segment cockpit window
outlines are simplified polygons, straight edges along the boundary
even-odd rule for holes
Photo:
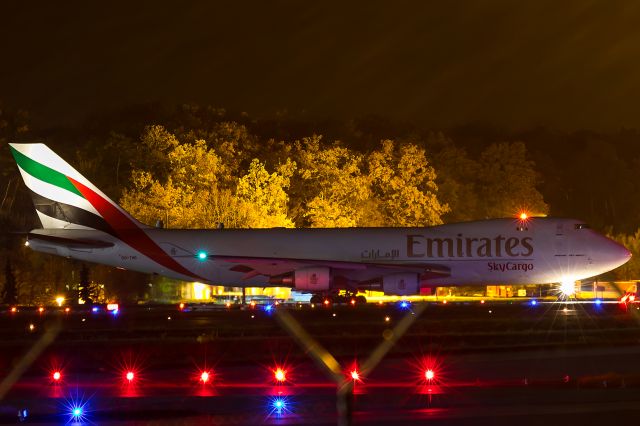
[[[576,224],[575,227],[576,230],[583,229],[588,229],[591,227],[587,224],[581,223],[583,224]]]

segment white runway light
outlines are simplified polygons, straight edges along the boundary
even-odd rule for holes
[[[560,284],[560,291],[562,295],[567,297],[573,295],[575,292],[575,281],[571,279],[565,279],[567,280],[563,280]]]

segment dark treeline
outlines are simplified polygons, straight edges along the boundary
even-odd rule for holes
[[[0,180],[0,219],[5,230],[3,252],[22,256],[8,256],[7,269],[15,268],[17,282],[26,282],[30,270],[42,272],[52,260],[38,260],[20,246],[20,239],[8,231],[25,231],[39,225],[26,191],[7,147],[8,142],[45,142],[112,198],[135,206],[135,191],[149,188],[136,188],[135,174],[143,171],[163,185],[170,173],[162,167],[172,167],[161,157],[170,151],[148,147],[164,143],[163,138],[188,146],[204,140],[204,148],[215,152],[224,168],[215,173],[231,174],[235,180],[250,173],[255,159],[270,173],[279,173],[288,205],[287,218],[294,226],[421,225],[515,215],[523,208],[537,214],[580,218],[598,230],[624,238],[628,245],[640,224],[639,180],[635,171],[640,167],[640,134],[635,130],[623,129],[612,134],[585,130],[562,132],[542,127],[512,132],[477,124],[447,129],[428,129],[417,123],[399,122],[373,116],[344,120],[320,120],[284,112],[272,117],[255,117],[218,108],[190,105],[168,106],[148,104],[93,117],[73,128],[33,128],[27,112],[5,108],[0,110],[0,161],[2,165]],[[423,219],[407,218],[392,223],[400,207],[378,202],[376,198],[398,199],[385,189],[385,185],[396,185],[401,176],[403,185],[440,203],[436,212],[417,212]],[[333,187],[317,176],[323,169],[315,163],[345,167],[345,161],[356,168],[345,175],[354,182],[366,182],[368,195],[356,205],[344,200],[330,200]],[[400,169],[406,156],[424,156],[425,173],[433,171],[436,179],[411,186],[411,181],[421,176],[397,172],[396,181],[386,180],[373,167],[383,167],[381,158]],[[118,273],[93,267],[94,278],[129,288],[132,298],[145,290],[129,282],[144,281],[141,277],[109,279]],[[59,291],[71,273],[54,268],[56,273],[47,275],[51,292]],[[239,194],[241,189],[220,174],[215,184]],[[350,211],[350,217],[327,219],[330,208]],[[282,171],[282,165],[290,160],[298,166]],[[76,264],[72,269],[76,281],[79,268]],[[149,212],[148,222],[158,212]]]

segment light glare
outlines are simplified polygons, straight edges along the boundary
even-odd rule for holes
[[[280,382],[284,382],[286,379],[286,373],[283,369],[279,368],[277,368],[274,374],[276,381]]]
[[[563,296],[567,297],[573,295],[575,292],[575,281],[571,279],[566,279],[561,282],[560,287],[560,291]]]
[[[427,369],[425,373],[425,376],[426,380],[431,381],[434,379],[435,375],[432,369]]]

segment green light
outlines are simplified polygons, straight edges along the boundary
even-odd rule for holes
[[[208,255],[206,251],[201,250],[197,252],[197,258],[201,261],[203,261],[207,259],[208,257]]]

